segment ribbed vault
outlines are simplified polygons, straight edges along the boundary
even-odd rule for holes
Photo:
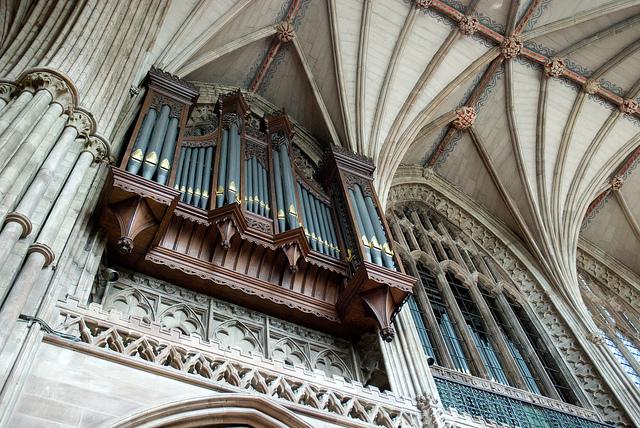
[[[627,0],[570,2],[554,0],[507,1],[501,0],[434,1],[384,0],[290,0],[246,1],[204,3],[193,8],[174,4],[176,15],[183,14],[192,31],[178,30],[160,56],[160,66],[190,79],[225,83],[256,92],[284,108],[322,141],[343,145],[376,159],[378,191],[384,201],[399,163],[418,164],[435,171],[489,209],[524,240],[549,277],[570,300],[579,299],[575,269],[576,248],[580,233],[639,272],[640,263],[625,253],[640,250],[640,199],[625,187],[608,194],[613,176],[624,176],[627,184],[636,178],[629,158],[640,143],[640,112],[636,101],[640,92],[640,39],[640,2]]]
[[[638,97],[640,90],[640,0],[206,0],[163,3],[149,19],[162,21],[142,62],[134,63],[138,83],[152,64],[191,80],[220,83],[253,91],[280,106],[321,141],[345,146],[376,160],[378,190],[383,202],[400,163],[419,165],[438,174],[478,201],[522,238],[553,284],[571,300],[578,299],[575,259],[579,236],[583,236],[640,274],[640,199],[636,190],[640,180],[636,170],[640,132]],[[71,52],[37,43],[42,34],[27,32],[30,9],[52,17],[57,7],[69,19],[52,22],[62,38],[69,32],[69,23],[96,17],[105,7],[83,8],[78,17],[66,2],[11,1],[0,13],[0,47],[3,52],[23,52],[20,62],[5,55],[0,64],[4,77],[15,77],[24,67],[46,64],[57,68]],[[101,64],[96,55],[108,54],[99,37],[90,36],[87,42],[96,47],[89,62],[80,59],[64,69],[86,99],[105,96],[102,80],[87,81],[83,64]],[[114,124],[119,101],[100,115],[100,128]],[[123,13],[122,28],[127,25],[129,2],[118,2],[115,8]],[[114,26],[107,36],[117,39],[120,34]],[[143,23],[134,29],[152,28]],[[104,77],[116,80],[116,73]]]

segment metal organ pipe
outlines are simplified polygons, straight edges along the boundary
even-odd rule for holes
[[[281,179],[282,175],[280,166],[280,162],[279,155],[277,150],[273,150],[273,162],[274,176],[276,199],[277,219],[279,228],[279,232],[285,231],[285,222],[284,201],[283,188]]]
[[[194,197],[192,205],[199,206],[202,193],[202,182],[203,178],[204,162],[205,152],[204,148],[197,148],[196,151],[198,152],[196,168],[196,178],[194,188]]]
[[[142,174],[143,178],[148,179],[152,178],[158,166],[158,158],[160,150],[166,134],[171,110],[168,105],[163,105],[160,112],[160,115],[153,129],[146,154],[144,158],[142,169]]]
[[[220,153],[219,169],[218,180],[218,186],[216,192],[216,209],[222,206],[224,202],[225,189],[226,185],[226,172],[228,153],[228,145],[229,131],[226,129],[222,129],[222,137]]]
[[[293,229],[298,227],[297,211],[294,192],[293,175],[290,160],[288,153],[288,145],[286,141],[278,146],[279,151],[283,185],[284,189],[285,217],[287,221],[288,229]]]
[[[364,199],[370,219],[373,225],[374,231],[382,252],[382,260],[385,267],[395,270],[396,268],[395,264],[393,260],[391,250],[385,233],[383,229],[382,224],[372,200],[371,196],[366,196]]]
[[[254,195],[253,177],[254,177],[252,165],[253,165],[253,158],[248,158],[250,159],[245,159],[244,171],[245,189],[245,201],[246,209],[253,212],[253,193]]]
[[[371,250],[366,234],[362,218],[358,209],[354,189],[348,189],[348,191],[352,205],[354,209],[358,229],[362,235],[361,236],[361,242],[363,250],[363,254],[366,261],[371,262]]]
[[[150,137],[156,121],[157,115],[157,111],[151,107],[148,111],[144,119],[139,132],[126,168],[127,171],[134,174],[138,174],[148,146]]]
[[[262,207],[261,210],[261,214],[265,216],[269,216],[270,207],[269,206],[269,191],[267,173],[266,169],[259,163],[260,169],[259,167],[261,173],[263,186],[262,187],[262,195],[261,200],[264,201],[264,214],[262,214]]]
[[[204,178],[202,190],[202,195],[200,203],[200,208],[204,209],[208,209],[208,204],[210,191],[211,181],[211,174],[213,163],[213,147],[207,147],[205,150]]]
[[[169,121],[168,127],[161,150],[159,167],[157,171],[157,176],[156,181],[160,184],[164,185],[167,183],[175,152],[178,133],[178,126],[179,122],[177,117],[171,117]]]
[[[362,190],[360,186],[356,184],[354,187],[354,192],[357,209],[361,218],[362,223],[364,227],[364,232],[368,239],[372,259],[374,263],[380,266],[383,266],[380,246],[375,235],[374,228],[368,213],[364,199]]]
[[[174,185],[174,189],[179,190],[180,190],[180,187],[182,175],[182,171],[184,166],[185,160],[185,154],[187,149],[185,147],[181,147],[180,149],[180,153],[178,162],[178,166],[176,172],[176,176]]]
[[[227,179],[227,188],[225,193],[226,197],[226,203],[230,204],[235,202],[239,202],[239,183],[240,161],[240,136],[238,130],[238,125],[235,121],[231,121],[229,128],[227,165],[226,169]]]
[[[198,156],[197,148],[192,148],[190,156],[190,164],[187,185],[187,190],[185,202],[188,204],[191,204],[193,199],[194,194],[195,176],[196,169],[197,165],[197,154]]]

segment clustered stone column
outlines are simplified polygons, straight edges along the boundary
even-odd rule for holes
[[[54,70],[41,68],[25,71],[13,87],[4,82],[0,83],[0,96],[6,93],[11,94],[0,105],[0,219],[3,223],[0,233],[0,264],[5,263],[20,240],[27,239],[34,241],[22,256],[27,258],[14,276],[0,277],[0,302],[4,298],[0,310],[0,352],[2,351],[33,288],[37,283],[42,269],[50,265],[55,258],[52,247],[84,179],[94,161],[108,158],[109,146],[103,138],[94,135],[96,126],[90,113],[77,107],[77,96],[76,89],[66,76]],[[58,194],[43,223],[34,228],[32,217],[37,210],[49,207],[44,201],[53,194]],[[76,160],[70,164],[64,160],[70,156],[77,156]],[[53,179],[62,176],[62,181]]]

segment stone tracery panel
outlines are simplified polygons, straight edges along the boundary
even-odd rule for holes
[[[337,375],[350,380],[358,379],[357,367],[349,341],[306,328],[201,294],[134,272],[118,269],[120,273],[119,279],[106,285],[104,295],[95,303],[101,303],[104,310],[119,313],[126,317],[138,318],[145,324],[157,324],[169,330],[177,330],[183,335],[197,337],[204,341],[216,342],[224,349],[238,349],[244,354],[255,355],[283,362],[287,365],[322,371],[329,375]],[[105,342],[103,347],[110,348],[110,344]]]

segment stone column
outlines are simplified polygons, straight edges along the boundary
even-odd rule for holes
[[[66,215],[88,169],[95,158],[94,151],[85,148],[80,155],[40,233],[37,242],[30,246],[26,262],[22,267],[0,311],[0,325],[5,326],[0,332],[0,351],[1,353],[15,326],[16,321],[31,291],[38,280],[41,270],[53,262],[54,258],[53,252],[50,248],[53,244]],[[93,148],[102,156],[108,152],[108,148],[100,141],[98,147]]]
[[[94,130],[93,123],[89,114],[80,110],[74,113],[73,118],[58,140],[55,146],[45,161],[15,210],[7,215],[5,219],[5,224],[0,234],[0,262],[4,261],[13,248],[18,239],[27,237],[31,232],[31,224],[30,217],[40,202],[48,188],[50,181],[55,173],[59,172],[59,166],[66,154],[70,152],[79,132],[86,134]],[[3,201],[0,205],[0,217],[6,204],[12,201]]]
[[[6,111],[0,114],[0,170],[7,164],[14,153],[20,146],[25,138],[32,132],[41,136],[46,133],[47,126],[37,126],[41,122],[51,122],[64,111],[71,111],[77,104],[77,98],[76,89],[66,76],[55,70],[40,68],[25,71],[18,80],[18,86],[22,91],[19,97],[7,107]],[[58,105],[49,105],[53,102]]]
[[[437,397],[437,390],[432,378],[426,356],[419,342],[419,338],[413,320],[408,312],[408,308],[403,308],[394,321],[396,336],[392,342],[386,342],[379,338],[380,347],[382,351],[388,377],[393,391],[400,395],[414,398],[420,395],[427,394]]]

